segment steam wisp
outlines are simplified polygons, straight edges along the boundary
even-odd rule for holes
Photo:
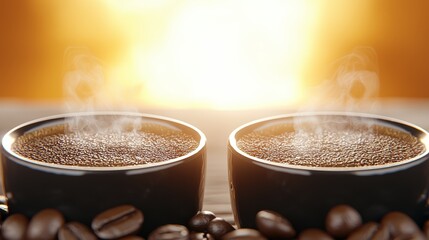
[[[68,68],[64,78],[64,85],[65,103],[67,112],[91,113],[101,111],[128,112],[136,112],[136,109],[130,105],[123,105],[128,102],[125,95],[129,92],[121,88],[115,88],[116,86],[106,78],[102,62],[83,48],[69,48],[66,52],[65,58]],[[117,116],[106,118],[102,118],[89,114],[85,114],[82,116],[76,116],[70,119],[68,123],[68,131],[75,133],[93,131],[93,132],[108,131],[119,133],[126,131],[138,131],[141,124],[141,119],[137,117]]]

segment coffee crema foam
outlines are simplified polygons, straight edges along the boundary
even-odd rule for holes
[[[250,155],[258,158],[270,161],[294,165],[313,167],[358,167],[390,164],[410,159],[419,155],[425,151],[425,146],[415,136],[397,129],[379,125],[370,125],[363,123],[349,123],[345,124],[341,123],[323,123],[316,126],[311,126],[311,123],[302,125],[304,127],[298,131],[294,131],[294,124],[288,123],[282,123],[251,132],[240,137],[237,141],[238,148]]]
[[[18,137],[12,146],[12,150],[20,155],[33,160],[49,163],[65,165],[92,167],[109,167],[137,165],[164,161],[183,156],[196,149],[199,144],[193,137],[178,130],[175,130],[161,125],[152,123],[141,123],[139,130],[125,131],[120,132],[111,130],[94,131],[69,132],[66,125],[59,125],[43,128],[23,135]]]

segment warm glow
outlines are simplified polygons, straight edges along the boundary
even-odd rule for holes
[[[426,67],[429,60],[429,28],[427,28],[429,1],[418,1],[411,4],[404,1],[382,1],[364,0],[356,1],[334,0],[269,0],[265,1],[209,0],[205,1],[185,0],[69,0],[15,1],[2,1],[0,20],[1,29],[0,48],[0,99],[38,101],[60,101],[64,99],[62,77],[68,69],[63,59],[67,48],[84,48],[101,62],[109,86],[104,86],[106,98],[103,103],[120,100],[119,104],[169,108],[214,108],[229,109],[283,107],[296,104],[302,107],[314,94],[313,89],[330,82],[335,63],[358,46],[371,47],[377,56],[379,83],[379,97],[429,98],[429,72]]]
[[[257,1],[239,2],[233,1],[187,2],[177,8],[173,15],[169,10],[166,16],[159,15],[160,19],[169,18],[157,42],[148,43],[148,33],[137,36],[135,41],[130,44],[129,52],[116,69],[123,78],[132,81],[136,79],[143,82],[144,87],[140,97],[142,103],[153,106],[174,107],[202,107],[228,109],[281,106],[294,103],[301,97],[302,87],[300,76],[305,58],[311,45],[312,33],[317,7],[313,2],[298,0],[263,2]],[[109,1],[115,14],[124,15],[130,19],[130,14],[150,8],[154,11],[167,7],[165,1],[161,4],[144,4],[140,1],[131,1],[131,8],[119,7],[116,1]],[[136,36],[136,24],[123,25],[123,31]],[[134,19],[139,20],[138,16]]]

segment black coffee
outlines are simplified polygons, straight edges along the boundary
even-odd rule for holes
[[[40,129],[23,135],[17,138],[12,147],[13,151],[29,159],[50,163],[65,165],[97,167],[126,166],[143,164],[163,161],[183,156],[197,148],[198,142],[191,136],[181,131],[158,124],[152,123],[140,123],[138,130],[124,129],[120,131],[105,129],[101,131],[89,131],[85,130],[77,132],[69,132],[67,125],[59,125]]]
[[[417,156],[425,151],[425,146],[415,137],[408,133],[393,128],[380,125],[372,125],[368,123],[344,121],[344,118],[339,121],[315,122],[311,120],[307,122],[301,122],[297,124],[287,123],[283,123],[259,129],[244,135],[237,140],[237,144],[238,148],[252,156],[270,161],[295,165],[319,167],[355,167],[381,165],[393,163],[409,159]]]

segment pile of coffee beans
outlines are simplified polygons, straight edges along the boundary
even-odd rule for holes
[[[319,229],[313,228],[304,230],[298,233],[293,227],[292,223],[279,213],[273,211],[265,210],[258,212],[255,218],[256,229],[245,228],[237,229],[230,223],[208,211],[200,211],[191,218],[187,226],[175,224],[169,224],[161,226],[152,231],[146,239],[151,240],[257,240],[280,239],[315,240],[332,240],[336,239],[359,240],[422,240],[429,239],[429,219],[424,225],[422,229],[408,216],[400,212],[390,212],[383,217],[380,222],[371,222],[363,223],[359,212],[347,205],[339,205],[332,208],[326,216],[325,229]],[[144,221],[144,215],[140,210],[131,205],[122,205],[107,210],[94,217],[90,227],[78,222],[66,222],[62,213],[54,209],[45,209],[37,213],[30,219],[23,215],[18,213],[10,215],[2,222],[0,240],[89,240],[106,239],[129,240],[145,240],[142,236],[138,235]]]
[[[53,209],[44,209],[37,213],[30,219],[19,213],[12,214],[5,219],[1,226],[1,239],[10,240],[81,240],[113,239],[134,240],[144,239],[137,236],[131,236],[139,231],[143,223],[143,212],[130,205],[122,205],[105,211],[95,216],[90,227],[78,222],[66,222],[64,216],[60,211]]]
[[[399,212],[391,212],[386,214],[379,223],[371,221],[363,224],[360,213],[350,206],[346,205],[339,205],[332,208],[327,214],[325,220],[325,229],[320,229],[312,228],[304,230],[297,234],[290,222],[286,218],[275,212],[266,210],[258,212],[256,218],[256,225],[261,234],[270,239],[287,239],[310,240],[332,240],[336,239],[359,240],[422,240],[429,239],[429,219],[424,225],[422,230],[407,214]]]

